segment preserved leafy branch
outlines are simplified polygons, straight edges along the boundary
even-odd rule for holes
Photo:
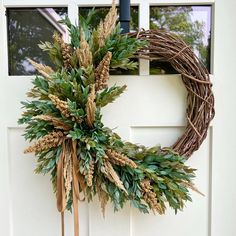
[[[36,142],[24,151],[36,153],[38,165],[35,171],[43,174],[50,173],[54,189],[57,195],[58,210],[64,212],[65,208],[71,210],[72,206],[79,198],[81,192],[89,202],[97,193],[104,213],[106,203],[112,202],[115,210],[120,210],[127,200],[142,212],[147,213],[151,211],[158,214],[164,214],[168,205],[176,211],[182,210],[186,201],[191,201],[189,189],[197,190],[191,180],[195,177],[195,170],[185,165],[185,158],[169,150],[164,150],[159,147],[148,148],[130,143],[123,140],[115,133],[103,125],[102,120],[101,108],[112,102],[125,91],[126,86],[116,86],[108,87],[109,73],[110,68],[134,69],[137,65],[130,60],[138,50],[148,43],[144,40],[140,40],[121,33],[119,24],[116,25],[117,16],[114,4],[104,21],[95,29],[89,28],[89,19],[82,21],[80,27],[73,26],[67,18],[64,22],[69,27],[71,42],[67,43],[58,35],[54,35],[54,44],[44,43],[39,46],[50,54],[52,61],[58,66],[55,72],[44,66],[40,66],[38,71],[42,74],[33,79],[33,87],[27,94],[33,100],[22,102],[25,111],[18,123],[26,125],[24,137],[27,140]],[[38,66],[38,64],[31,61],[34,66]]]

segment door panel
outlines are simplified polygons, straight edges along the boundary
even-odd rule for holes
[[[212,78],[216,99],[216,106],[217,116],[210,128],[208,136],[198,151],[187,161],[188,165],[198,169],[197,173],[196,184],[200,191],[204,193],[205,197],[192,193],[193,203],[188,203],[185,209],[176,216],[170,209],[165,216],[144,215],[131,208],[128,203],[121,212],[113,213],[112,205],[108,206],[105,219],[103,219],[97,198],[93,203],[80,202],[79,207],[81,236],[106,236],[110,235],[139,236],[143,235],[148,236],[156,235],[161,236],[220,236],[236,236],[235,213],[236,209],[234,202],[236,195],[235,181],[236,149],[235,140],[236,100],[234,70],[236,45],[232,42],[236,37],[236,28],[232,22],[236,22],[235,8],[236,4],[235,0],[211,0],[201,1],[191,0],[147,1],[135,0],[131,2],[139,5],[141,13],[139,17],[140,26],[147,28],[149,20],[148,16],[150,4],[213,4],[213,13],[215,10],[214,40],[212,46],[213,57],[212,61],[213,73]],[[16,122],[21,112],[20,100],[25,100],[25,93],[31,86],[30,79],[33,77],[21,76],[8,76],[7,69],[7,42],[5,8],[17,6],[32,7],[37,5],[37,1],[29,0],[25,1],[5,0],[0,3],[0,78],[1,82],[0,91],[0,188],[0,235],[7,236],[23,236],[60,235],[60,216],[57,211],[55,199],[48,176],[35,175],[33,171],[35,164],[35,159],[33,155],[24,155],[23,151],[27,144],[22,138],[23,127],[18,127]],[[109,81],[111,85],[115,83],[119,85],[127,84],[128,88],[122,96],[103,110],[103,122],[111,128],[116,128],[116,131],[123,139],[150,146],[160,144],[168,147],[182,134],[185,124],[186,92],[179,75],[144,75],[149,73],[148,63],[141,60],[140,69],[141,76],[113,76]],[[57,1],[44,0],[40,2],[40,6],[67,6],[69,16],[73,21],[77,19],[78,1],[61,0]],[[73,235],[73,215],[66,213],[66,235]],[[81,0],[80,4],[93,6],[94,0]],[[103,5],[111,2],[107,0],[99,1],[95,4]]]
[[[103,112],[105,125],[114,128],[117,126],[117,131],[121,137],[127,140],[149,146],[161,144],[164,146],[170,146],[184,131],[184,121],[185,97],[186,93],[183,87],[180,76],[144,76],[135,78],[111,77],[110,84],[128,84],[127,91],[114,103],[108,106]],[[126,205],[125,209],[120,212],[114,214],[111,204],[108,207],[105,219],[103,219],[98,201],[93,202],[88,206],[85,202],[79,204],[81,235],[90,235],[94,236],[101,235],[131,235],[132,231],[134,235],[152,235],[154,228],[158,227],[160,235],[171,235],[172,231],[170,227],[168,232],[165,227],[171,222],[175,222],[172,226],[176,228],[177,235],[188,235],[192,228],[181,227],[177,227],[183,221],[188,220],[189,224],[202,228],[196,232],[204,236],[207,235],[208,230],[209,200],[209,189],[210,136],[208,137],[198,154],[189,161],[189,165],[198,169],[196,183],[199,188],[206,196],[204,197],[193,193],[193,204],[189,204],[183,213],[179,213],[176,217],[172,211],[168,211],[166,216],[162,216],[144,215]],[[60,218],[56,210],[55,197],[52,192],[50,180],[48,176],[35,175],[33,172],[35,165],[35,159],[33,155],[24,155],[22,151],[27,145],[21,136],[23,132],[23,128],[12,127],[8,129],[8,155],[10,187],[10,200],[13,230],[14,235],[31,235],[35,231],[34,235],[51,234],[59,234]],[[72,234],[73,227],[72,216],[69,212],[66,216],[66,223],[68,235]],[[30,222],[31,228],[26,227],[25,222]],[[151,102],[155,100],[155,107]],[[147,97],[143,97],[146,93]],[[164,99],[165,107],[163,104]]]
[[[163,146],[171,146],[184,131],[184,113],[186,102],[186,92],[184,88],[180,76],[141,76],[137,78],[130,78],[126,79],[118,78],[112,78],[110,82],[118,84],[127,84],[127,91],[115,102],[104,109],[104,123],[110,127],[117,127],[118,134],[132,142],[149,146],[154,146],[160,144]],[[125,225],[125,232],[121,229],[122,234],[139,236],[143,235],[150,236],[155,232],[162,236],[172,236],[175,231],[175,235],[208,236],[210,229],[210,222],[211,174],[211,150],[212,146],[211,131],[209,131],[209,135],[202,145],[200,150],[191,157],[187,164],[199,170],[197,172],[196,184],[200,190],[205,194],[205,197],[192,192],[193,203],[188,203],[184,211],[175,215],[172,210],[168,210],[166,215],[162,216],[146,215],[140,213],[134,209],[129,209],[128,220],[125,212],[122,222],[130,221],[130,233]],[[111,231],[107,230],[104,231],[104,227],[95,228],[96,229],[91,231],[93,236],[103,235],[108,236]],[[110,225],[111,219],[109,214],[103,225]],[[114,221],[114,228],[119,227],[116,220],[116,217],[112,217]],[[91,214],[92,217],[100,218],[101,217]],[[184,227],[182,222],[187,222]],[[199,229],[193,232],[193,228]],[[93,223],[90,228],[93,228]]]
[[[235,202],[236,196],[236,189],[235,184],[236,174],[235,169],[236,161],[235,157],[236,149],[235,135],[236,131],[235,120],[236,122],[236,98],[235,61],[236,44],[231,42],[236,38],[236,28],[234,25],[236,21],[236,16],[235,11],[236,5],[236,1],[232,0],[222,1],[224,0],[217,0],[215,4],[215,29],[214,52],[214,63],[213,67],[214,71],[214,88],[216,99],[216,107],[217,115],[214,121],[213,140],[212,180],[212,236],[219,236],[226,235],[232,236],[236,235],[236,229],[235,218],[236,206]]]
[[[34,173],[35,165],[36,167],[35,157],[31,154],[27,155],[23,154],[22,150],[27,147],[28,143],[26,143],[22,137],[23,132],[23,128],[12,127],[8,129],[8,137],[9,149],[8,153],[9,171],[10,199],[12,228],[14,236],[29,236],[56,235],[60,235],[60,215],[56,209],[56,199],[53,193],[50,178],[49,176],[38,175]],[[82,201],[79,205],[81,231],[81,235],[88,235],[88,204]],[[68,211],[65,215],[66,235],[73,235],[73,216]]]
[[[208,236],[210,228],[209,220],[210,212],[210,202],[211,194],[210,190],[211,176],[210,168],[211,162],[211,137],[210,133],[198,152],[191,157],[187,164],[197,169],[197,177],[195,182],[200,191],[206,195],[204,197],[194,192],[193,191],[191,196],[193,200],[193,203],[187,203],[183,211],[175,215],[173,211],[169,209],[165,216],[144,215],[133,209],[131,214],[133,235],[138,236],[152,236],[154,232],[158,235],[163,236],[181,235],[188,236],[186,235],[197,236]],[[147,145],[156,145],[156,140],[160,140],[165,145],[171,145],[175,137],[182,133],[183,127],[153,127],[151,131],[149,127],[137,127],[132,132],[132,136],[131,140],[136,143],[141,143]]]

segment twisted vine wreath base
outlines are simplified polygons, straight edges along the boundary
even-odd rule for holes
[[[179,154],[186,157],[190,157],[194,151],[198,150],[207,135],[209,125],[215,114],[214,107],[214,98],[212,90],[212,85],[208,71],[192,50],[190,46],[185,43],[181,38],[174,34],[169,32],[157,30],[149,30],[145,31],[143,30],[131,35],[137,37],[138,39],[145,40],[150,43],[139,51],[139,57],[150,60],[157,60],[161,62],[169,62],[176,71],[181,74],[184,85],[187,90],[187,104],[186,113],[187,125],[183,134],[170,148]]]
[[[81,27],[74,26],[66,18],[64,22],[68,27],[71,35],[71,44],[64,42],[60,35],[54,34],[53,43],[47,42],[40,45],[41,50],[47,51],[57,69],[28,60],[40,73],[33,81],[33,88],[26,94],[33,99],[22,103],[26,110],[18,123],[27,125],[24,133],[25,139],[31,141],[37,141],[25,150],[26,153],[34,152],[37,157],[37,164],[36,173],[46,174],[50,173],[53,187],[57,197],[57,207],[62,217],[62,235],[64,235],[64,210],[73,210],[74,218],[74,235],[79,236],[78,213],[78,201],[84,199],[91,201],[95,195],[98,195],[103,213],[108,202],[112,202],[115,210],[120,210],[127,201],[142,212],[147,214],[150,210],[155,213],[164,214],[168,204],[175,212],[182,210],[186,201],[191,201],[190,189],[198,192],[192,181],[195,176],[195,170],[185,165],[186,158],[198,149],[207,134],[207,130],[210,122],[214,116],[214,99],[208,72],[201,64],[190,48],[178,37],[170,33],[159,31],[143,31],[133,34],[121,34],[120,24],[116,24],[117,14],[114,0],[112,7],[105,18],[96,29],[91,29],[89,20],[81,18]],[[109,68],[135,69],[138,65],[129,59],[136,56],[152,60],[168,61],[177,72],[181,73],[184,84],[188,91],[187,120],[188,124],[184,133],[170,148],[164,149],[157,147],[150,148],[123,141],[116,133],[103,125],[101,108],[112,102],[125,91],[126,86],[116,86],[108,87],[109,73]]]

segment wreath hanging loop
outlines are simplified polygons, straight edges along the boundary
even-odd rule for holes
[[[147,41],[149,43],[138,51],[138,57],[147,59],[151,61],[153,60],[157,60],[161,62],[169,62],[176,71],[181,74],[182,80],[187,91],[187,101],[186,116],[187,124],[183,134],[170,148],[181,155],[188,157],[192,155],[194,151],[198,150],[200,146],[206,137],[211,120],[213,119],[215,114],[214,107],[214,96],[212,90],[212,85],[208,71],[192,50],[190,46],[185,43],[183,39],[172,33],[166,31],[156,30],[141,30],[136,33],[130,34],[138,39]]]
[[[78,213],[78,203],[82,194],[85,200],[91,201],[96,194],[100,201],[103,214],[107,203],[112,201],[115,211],[120,210],[124,205],[128,201],[143,213],[153,212],[157,214],[164,214],[168,205],[176,211],[182,210],[186,201],[191,201],[190,190],[198,191],[193,182],[195,175],[195,169],[191,168],[185,164],[186,159],[199,147],[206,136],[209,123],[214,115],[214,99],[211,89],[211,85],[208,73],[188,46],[178,37],[169,33],[161,31],[143,31],[133,34],[122,35],[119,24],[116,25],[117,15],[114,0],[112,7],[107,15],[97,28],[91,30],[89,20],[95,12],[91,12],[89,19],[81,19],[80,27],[72,25],[68,19],[62,21],[68,26],[71,37],[71,43],[65,43],[60,35],[54,34],[53,43],[46,42],[40,45],[41,49],[47,52],[55,65],[55,69],[29,60],[39,73],[33,81],[33,88],[26,94],[32,99],[22,103],[25,109],[18,123],[27,125],[24,133],[25,139],[36,142],[26,149],[25,153],[34,152],[37,157],[37,164],[36,173],[50,173],[53,186],[57,196],[57,207],[62,216],[62,235],[64,235],[64,213],[66,209],[74,211],[75,236],[79,236]],[[109,70],[118,68],[127,69],[136,69],[138,64],[130,59],[136,55],[152,60],[156,59],[169,62],[182,75],[182,79],[188,91],[187,102],[187,119],[188,123],[184,134],[176,143],[169,148],[162,148],[158,146],[148,147],[131,143],[123,140],[113,130],[103,125],[101,109],[112,102],[125,91],[126,86],[116,86],[108,87]]]

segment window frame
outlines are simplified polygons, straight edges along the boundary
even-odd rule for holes
[[[6,14],[7,8],[47,7],[67,7],[68,12],[68,16],[72,23],[78,24],[79,7],[91,7],[95,6],[99,7],[111,5],[111,0],[97,0],[95,4],[93,0],[81,0],[78,2],[75,0],[56,0],[56,2],[52,0],[43,0],[39,3],[37,3],[32,0],[26,0],[23,2],[19,2],[19,0],[3,0],[1,9],[4,13],[1,20],[3,26],[1,32],[3,39],[3,60],[0,60],[3,70],[1,74],[4,78],[13,80],[21,78],[24,79],[35,78],[31,75],[18,75],[16,76],[8,74],[8,50],[7,27],[7,19]],[[215,4],[215,0],[204,0],[200,1],[198,0],[144,0],[131,0],[131,5],[139,7],[139,12],[142,14],[139,14],[139,28],[149,29],[149,17],[145,17],[150,15],[150,6],[187,5],[210,5],[212,9],[211,20],[212,27],[211,38],[210,70],[211,74],[214,74],[214,28],[215,10],[214,6]],[[140,58],[139,65],[139,76],[143,76],[147,75],[152,76],[166,76],[164,75],[149,75],[149,61]],[[116,0],[117,5],[120,1]],[[121,76],[128,76],[126,75],[118,75]]]

